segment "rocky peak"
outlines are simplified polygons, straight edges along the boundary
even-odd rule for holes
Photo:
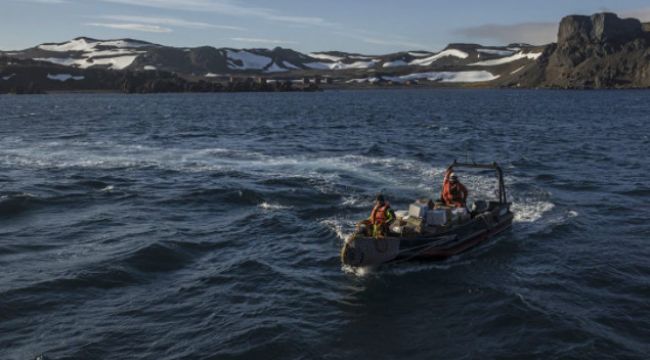
[[[584,16],[572,15],[563,18],[560,24],[558,35],[558,45],[561,46],[571,43],[611,43],[622,44],[643,36],[643,28],[641,22],[637,19],[621,19],[616,14],[610,13],[600,13],[589,16]]]

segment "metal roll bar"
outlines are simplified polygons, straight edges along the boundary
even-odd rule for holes
[[[499,191],[499,203],[503,204],[507,203],[506,192],[503,178],[503,174],[502,170],[499,165],[495,162],[488,164],[468,163],[464,163],[458,162],[455,160],[448,168],[460,167],[461,168],[491,169],[495,170],[497,175],[499,186],[498,193]]]

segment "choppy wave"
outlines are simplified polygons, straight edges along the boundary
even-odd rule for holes
[[[27,193],[14,193],[16,194],[0,195],[0,215],[6,216],[10,216],[19,214],[30,209],[36,204],[38,200],[34,195]]]

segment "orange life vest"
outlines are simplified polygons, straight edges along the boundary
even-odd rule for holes
[[[446,180],[443,186],[443,192],[442,197],[447,205],[460,206],[464,206],[466,201],[467,194],[467,190],[464,185],[458,182],[453,184],[450,181]]]
[[[383,224],[387,221],[388,215],[388,211],[390,207],[389,203],[385,202],[383,206],[376,204],[371,213],[370,220],[372,224]]]

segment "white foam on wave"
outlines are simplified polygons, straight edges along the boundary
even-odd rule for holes
[[[114,190],[114,185],[109,185],[105,187],[100,190],[102,192],[110,192]]]
[[[325,219],[319,222],[334,231],[336,235],[343,243],[347,243],[350,239],[353,234],[354,230],[355,222],[352,220],[344,220],[337,218],[330,219]]]
[[[127,144],[108,141],[93,141],[63,140],[55,142],[35,144],[26,140],[12,141],[9,137],[0,141],[0,164],[35,167],[58,168],[78,167],[93,168],[152,167],[171,170],[194,171],[234,170],[261,172],[269,176],[313,176],[323,179],[325,183],[338,181],[341,172],[350,172],[362,178],[387,179],[389,183],[414,173],[416,178],[429,175],[431,167],[427,164],[416,160],[349,155],[330,157],[312,157],[303,155],[281,156],[273,156],[250,150],[215,147],[198,149],[160,147],[135,144]],[[375,176],[381,172],[382,176]]]
[[[266,202],[263,202],[258,205],[258,206],[263,209],[266,210],[279,210],[291,208],[288,206],[284,206],[279,204],[275,204]]]
[[[524,202],[514,202],[511,208],[515,215],[513,222],[533,222],[537,221],[542,218],[544,214],[552,210],[555,206],[552,202],[542,201],[529,200]]]
[[[428,163],[416,160],[356,155],[313,157],[303,155],[283,156],[273,156],[258,152],[239,149],[217,148],[190,149],[184,148],[164,148],[141,145],[126,145],[108,141],[96,142],[71,141],[64,140],[48,143],[34,144],[28,141],[7,138],[0,141],[0,165],[43,168],[68,168],[73,167],[107,169],[118,168],[154,168],[177,171],[194,172],[208,172],[231,171],[251,172],[264,178],[278,176],[284,178],[294,176],[317,180],[314,186],[319,192],[341,195],[341,205],[361,208],[366,206],[360,194],[340,194],[341,174],[351,174],[361,182],[366,180],[378,189],[389,188],[394,192],[415,190],[423,196],[437,197],[445,167],[433,167]],[[514,199],[512,209],[517,223],[530,223],[539,221],[556,206],[549,200],[550,195],[541,188],[521,191],[509,191],[509,200]],[[473,174],[464,172],[460,174],[463,182],[471,189],[470,199],[496,199],[496,178],[490,173]],[[344,242],[352,231],[360,214],[356,214],[353,219],[334,219],[327,223]],[[285,210],[286,205],[265,202],[258,206],[264,210]],[[506,177],[506,186],[522,181],[510,175]],[[576,217],[577,213],[569,211],[563,217]],[[107,187],[104,191],[113,190]]]
[[[395,264],[395,266],[389,265],[382,269],[386,274],[403,275],[421,272],[426,272],[434,270],[441,271],[447,271],[459,267],[470,265],[475,262],[476,256],[470,257],[464,256],[462,257],[453,257],[444,261],[438,262],[411,262],[407,264]]]
[[[470,265],[475,262],[476,257],[468,257],[458,258],[454,257],[445,261],[437,262],[423,262],[411,261],[407,263],[390,263],[379,266],[374,266],[355,267],[348,265],[342,265],[341,270],[345,273],[361,278],[365,278],[369,276],[395,275],[400,276],[422,272],[439,271],[448,271],[456,268]]]
[[[341,204],[341,205],[354,207],[359,205],[362,204],[363,200],[360,196],[353,195],[350,195],[343,197]]]
[[[356,277],[363,278],[376,273],[376,268],[367,266],[368,267],[355,267],[347,265],[342,265],[341,269],[344,273],[356,276]]]
[[[35,198],[37,197],[33,194],[25,192],[22,192],[20,193],[8,195],[0,195],[0,201],[2,201],[15,197],[31,198]]]

